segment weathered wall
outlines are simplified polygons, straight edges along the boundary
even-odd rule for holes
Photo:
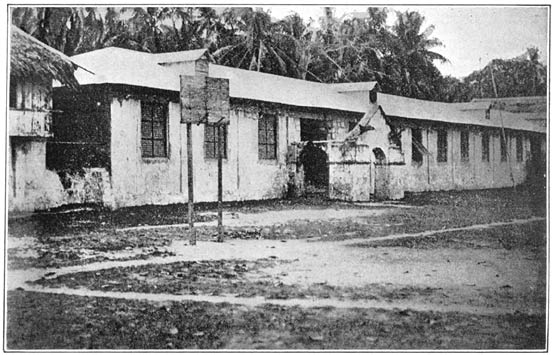
[[[145,159],[140,156],[140,101],[136,99],[113,99],[111,105],[112,136],[111,140],[112,160],[112,185],[114,193],[114,207],[149,204],[167,204],[187,201],[187,172],[186,125],[180,123],[180,104],[170,102],[168,129],[169,156],[165,158],[157,158]],[[299,119],[285,110],[274,110],[270,112],[278,115],[278,152],[276,160],[260,160],[258,156],[258,120],[260,109],[257,105],[233,105],[228,130],[227,158],[223,162],[223,200],[248,200],[278,198],[283,197],[288,190],[289,172],[286,159],[287,145],[299,140]],[[204,149],[204,125],[193,125],[194,191],[197,202],[217,201],[217,159],[206,159]]]
[[[381,197],[390,197],[399,198],[403,197],[403,191],[390,173],[389,164],[403,164],[404,158],[401,149],[390,144],[389,136],[391,129],[380,111],[376,111],[369,124],[373,129],[365,132],[359,136],[355,144],[348,144],[336,143],[329,145],[329,164],[330,168],[329,187],[330,198],[355,201],[366,201],[377,195]],[[339,128],[334,131],[334,135],[338,141],[344,140],[348,132],[348,125],[337,120],[334,126]],[[375,155],[375,149],[381,150],[384,154],[384,162],[377,162]]]
[[[10,150],[8,157],[9,180],[8,185],[9,211],[29,211],[40,210],[57,207],[65,204],[96,203],[110,202],[111,197],[110,192],[109,175],[106,169],[83,169],[78,172],[64,174],[60,177],[56,172],[46,169],[46,142],[15,138],[10,138]]]
[[[58,205],[62,198],[62,187],[57,174],[46,170],[45,161],[45,142],[27,139],[10,138],[9,171],[9,211],[32,211],[36,209],[44,209]]]
[[[523,141],[523,161],[516,162],[516,145],[514,137],[508,138],[508,150],[511,164],[507,161],[501,162],[500,143],[500,130],[490,130],[490,158],[488,162],[482,160],[482,128],[470,128],[469,133],[469,161],[461,161],[460,144],[461,127],[449,126],[447,139],[448,143],[447,162],[437,162],[437,131],[430,127],[423,128],[422,133],[423,143],[431,155],[424,155],[422,165],[411,161],[411,129],[405,129],[402,134],[402,143],[405,159],[405,165],[392,166],[392,174],[406,191],[418,192],[425,191],[497,188],[513,186],[513,177],[515,184],[523,183],[526,177],[526,164],[530,156],[529,138],[525,135]]]
[[[65,139],[55,135],[51,122],[52,94],[51,83],[45,83],[36,79],[25,81],[12,81],[10,88],[10,114],[9,119],[10,135],[7,167],[8,171],[8,208],[9,212],[20,211],[31,211],[52,208],[65,204],[78,203],[99,203],[103,201],[109,201],[109,174],[104,168],[96,171],[88,169],[80,169],[67,173],[59,174],[55,171],[47,169],[47,142],[53,139]],[[71,122],[72,126],[68,129],[69,133],[78,130],[81,126],[78,122]],[[60,154],[54,154],[56,159],[64,156]]]
[[[141,158],[141,107],[139,99],[125,99],[113,98],[111,102],[111,170],[112,174],[111,179],[114,196],[114,207],[134,205],[169,203],[182,202],[181,149],[180,138],[185,135],[180,123],[180,108],[178,103],[169,103],[168,118],[168,158]]]
[[[374,192],[374,165],[371,158],[372,153],[370,146],[359,144],[345,149],[341,143],[333,143],[328,146],[329,156],[329,198],[336,199],[354,201],[367,201]]]

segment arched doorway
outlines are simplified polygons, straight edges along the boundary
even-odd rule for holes
[[[326,195],[328,194],[329,177],[328,156],[324,150],[314,144],[313,142],[309,141],[302,150],[299,157],[300,162],[303,167],[305,188],[306,193],[311,195],[315,194]]]
[[[373,179],[374,187],[374,199],[379,200],[384,200],[388,198],[389,194],[389,167],[387,161],[386,156],[384,152],[381,148],[374,148],[372,152],[373,152],[374,171],[374,181]]]

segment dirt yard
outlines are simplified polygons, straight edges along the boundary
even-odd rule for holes
[[[117,228],[84,230],[67,228],[39,237],[24,228],[24,219],[13,222],[8,242],[7,349],[435,349],[545,349],[546,343],[547,235],[543,197],[522,190],[505,190],[415,195],[395,204],[292,203],[227,206],[227,239],[223,244],[211,241],[216,230],[207,207],[199,227],[200,239],[196,246],[188,246],[186,225],[152,227],[126,223]]]

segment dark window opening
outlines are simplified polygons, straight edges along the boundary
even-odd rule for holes
[[[469,161],[469,132],[467,131],[462,131],[461,133],[460,142],[461,160],[467,162],[465,161]]]
[[[410,131],[412,131],[412,156],[411,158],[413,163],[422,163],[423,159],[423,155],[419,146],[422,146],[422,133],[421,129],[416,129],[414,128]]]
[[[522,136],[517,136],[516,139],[516,156],[517,162],[522,162],[523,160],[523,141]]]
[[[482,161],[489,162],[490,152],[490,137],[488,132],[482,134]]]
[[[508,138],[502,134],[500,134],[500,145],[501,161],[503,162],[507,161],[507,143],[506,139]]]
[[[310,141],[323,141],[328,139],[328,131],[327,124],[324,120],[308,119],[300,119],[300,140],[305,142]],[[356,125],[356,121],[350,121],[349,124],[350,130]]]
[[[147,158],[167,157],[167,127],[168,105],[155,102],[141,102],[141,139],[142,157]]]
[[[17,108],[17,83],[13,77],[11,78],[10,79],[10,86],[9,91],[10,89],[9,96],[9,107],[12,108]]]
[[[369,98],[371,103],[376,103],[377,99],[377,91],[374,89],[370,91]]]
[[[267,160],[276,159],[277,155],[277,119],[275,115],[269,114],[263,114],[259,117],[258,126],[258,139],[259,159],[263,159]]]
[[[204,130],[204,141],[205,157],[211,159],[218,158],[219,140],[219,133],[222,133],[223,157],[225,160],[227,157],[227,138],[228,134],[227,129],[227,125],[206,124]]]
[[[437,135],[437,161],[440,162],[447,162],[447,154],[448,148],[447,135],[447,131],[445,130],[438,130]]]
[[[391,129],[388,135],[388,139],[390,144],[390,147],[396,148],[401,150],[402,148],[401,135],[401,130],[396,127],[392,126],[390,126]]]

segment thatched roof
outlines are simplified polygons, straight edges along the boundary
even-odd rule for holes
[[[10,75],[20,78],[38,77],[47,80],[56,80],[72,88],[76,88],[78,83],[74,76],[75,64],[64,54],[44,44],[15,26],[11,25],[11,32]]]

